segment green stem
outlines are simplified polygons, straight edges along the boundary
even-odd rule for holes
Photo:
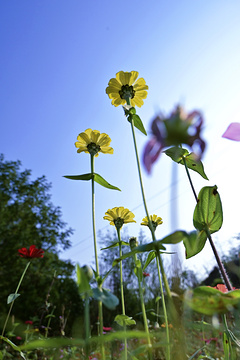
[[[166,352],[166,359],[168,360],[171,358],[170,353],[170,340],[169,333],[168,320],[166,308],[164,297],[162,282],[161,277],[160,268],[159,263],[160,265],[160,255],[158,251],[157,252],[157,265],[159,280],[160,288],[160,292],[162,297],[162,301],[163,311],[165,322],[166,328],[166,339],[167,343]]]
[[[122,310],[122,314],[125,315],[125,306],[124,297],[123,280],[122,263],[122,259],[120,262],[120,282],[121,298]],[[122,255],[122,248],[121,241],[120,228],[116,228],[118,237],[119,245],[119,256],[121,259]],[[125,336],[124,341],[124,359],[127,360],[127,340]],[[126,331],[126,325],[124,325],[124,331]]]
[[[214,244],[209,230],[207,232],[207,236],[209,240],[210,244],[216,260],[220,271],[223,278],[226,286],[229,291],[233,290],[233,289],[227,274],[221,261],[216,248]],[[182,157],[187,175],[195,198],[196,202],[198,202],[198,198],[194,187],[192,182],[191,178],[187,165],[184,155]]]
[[[32,261],[29,261],[26,266],[19,281],[18,285],[14,294],[16,295],[17,294],[24,277],[29,266],[31,262]],[[2,336],[4,336],[4,334],[9,318],[13,305],[15,300],[13,300],[10,306],[8,314],[5,322],[4,325],[2,332]]]
[[[97,245],[96,233],[95,222],[95,198],[94,177],[92,176],[91,183],[92,187],[92,225],[93,229],[94,247],[95,261],[97,277],[99,277],[99,266],[98,262]],[[102,303],[100,300],[98,303],[98,311],[100,327],[100,335],[103,336],[103,320]],[[93,175],[94,174],[94,155],[90,154],[91,160],[91,174]],[[101,349],[102,359],[105,360],[105,356],[104,343],[101,342]],[[98,285],[98,286],[101,291],[101,285]]]
[[[147,333],[148,349],[148,355],[149,359],[152,359],[152,346],[150,338],[148,324],[146,312],[145,307],[143,292],[140,276],[137,265],[137,254],[134,254],[134,260],[137,271],[138,282],[139,288],[139,292],[140,298],[144,324],[145,332]],[[142,269],[141,270],[142,272]]]
[[[155,243],[156,241],[155,233],[154,231],[151,220],[149,215],[147,206],[146,201],[143,184],[141,172],[141,168],[138,153],[136,140],[134,126],[134,122],[132,118],[130,122],[132,131],[134,145],[137,164],[139,177],[140,184],[143,201],[144,206],[146,215],[148,220],[149,227],[152,235],[152,239]],[[165,289],[168,297],[171,299],[171,294],[169,286],[166,275],[164,271],[163,263],[158,250],[157,251],[157,265],[159,269],[159,265],[160,263]],[[159,278],[159,283],[161,291],[162,303],[164,308],[166,308],[165,304],[165,300],[163,291],[162,282],[160,270],[158,274]],[[167,312],[165,310],[164,315],[166,326],[166,335],[168,344],[169,344],[169,335],[168,328],[167,324],[168,324]],[[167,355],[167,360],[170,359],[170,352],[169,347],[168,345]],[[128,98],[127,103],[130,106],[130,102]]]
[[[48,321],[45,334],[45,338],[47,338],[49,329],[50,328],[50,324],[52,319],[52,316],[55,310],[56,306],[54,306],[52,310],[48,319]]]
[[[133,139],[135,151],[136,158],[138,170],[140,184],[143,202],[145,210],[146,215],[148,220],[150,231],[151,231],[152,239],[155,243],[156,240],[156,238],[155,234],[149,214],[146,201],[143,184],[141,172],[141,168],[139,159],[137,146],[135,134],[134,125],[133,120],[131,120],[131,124]],[[164,269],[162,261],[161,256],[159,256],[161,269],[164,283],[165,289],[168,297],[170,298],[172,297],[166,275]]]
[[[88,293],[86,293],[85,298],[85,310],[84,308],[85,316],[85,326],[86,350],[86,359],[88,360],[89,358],[89,340],[91,336],[90,331],[90,324],[89,307],[89,297]]]

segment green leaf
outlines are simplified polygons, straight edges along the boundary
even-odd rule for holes
[[[178,147],[174,146],[162,152],[164,153],[168,156],[174,161],[178,163],[180,163],[182,159],[182,157],[187,155],[189,154],[188,150]]]
[[[217,232],[221,227],[223,222],[223,216],[221,200],[217,190],[217,185],[210,187],[203,187],[200,191],[198,197],[198,201],[194,211],[193,220],[194,227],[199,231],[203,230],[208,231],[211,233]]]
[[[204,179],[209,180],[207,176],[204,171],[204,167],[202,162],[200,160],[196,160],[196,156],[193,152],[191,153],[185,157],[186,164],[188,168],[200,174]],[[180,164],[184,165],[184,161],[182,159],[180,163]]]
[[[83,180],[87,181],[92,179],[94,176],[94,181],[101,185],[102,186],[106,188],[112,189],[115,190],[121,191],[119,188],[114,186],[109,183],[100,175],[96,173],[87,173],[89,174],[77,175],[64,176],[65,178],[73,180]]]
[[[114,260],[112,265],[113,267],[117,265],[118,263],[127,258],[134,255],[134,254],[144,252],[148,252],[152,250],[157,250],[161,252],[159,253],[163,253],[164,252],[159,250],[166,250],[166,248],[162,245],[161,240],[158,241],[152,242],[147,244],[141,245],[135,248],[134,249],[134,250],[125,254],[121,257]],[[164,253],[166,253],[165,251]]]
[[[20,296],[20,294],[12,293],[14,294],[10,294],[7,299],[7,304],[9,304],[14,301],[14,300]]]
[[[182,241],[188,234],[184,231],[182,231],[178,230],[180,231],[175,231],[175,232],[167,236],[160,241],[161,243],[166,244],[176,244]]]
[[[26,360],[26,359],[20,348],[7,338],[3,336],[0,335],[0,339],[4,341],[10,345],[14,350],[19,352],[20,356],[25,360]]]
[[[94,288],[93,291],[93,296],[95,300],[102,301],[102,302],[108,309],[113,310],[114,310],[119,303],[119,301],[117,297],[109,291],[106,289],[102,288],[101,290],[98,288]]]
[[[207,239],[207,235],[205,231],[199,231],[201,232],[193,231],[188,234],[185,235],[187,236],[183,239],[183,243],[185,247],[186,260],[194,256],[200,252],[204,247]]]
[[[67,346],[85,346],[85,340],[81,338],[59,338],[53,338],[37,340],[30,341],[18,347],[22,350],[34,350],[37,348],[45,348],[43,349],[52,348],[61,348]],[[147,339],[148,336],[153,337],[153,336],[150,332],[149,336],[146,332],[138,330],[133,330],[129,331],[122,331],[114,332],[100,336],[93,336],[87,340],[91,344],[96,347],[96,344],[101,344],[101,343],[105,344],[105,343],[118,340],[122,340],[126,338],[129,339]]]
[[[91,287],[90,287],[88,279],[83,269],[77,264],[76,268],[77,282],[78,288],[80,295],[85,293],[91,291]]]
[[[106,279],[111,272],[112,272],[113,268],[111,268],[103,277],[101,283],[102,284]]]
[[[138,258],[135,262],[135,265],[134,272],[137,277],[137,279],[138,277],[140,281],[142,281],[143,273],[142,269],[141,262]]]
[[[206,286],[196,287],[194,290],[188,290],[186,293],[185,300],[186,304],[194,310],[200,313],[207,315],[222,314],[226,313],[230,311],[240,303],[240,290],[236,290],[227,292],[228,293],[223,293],[219,290]]]
[[[121,326],[129,326],[134,325],[136,324],[135,320],[132,319],[132,317],[127,317],[129,316],[125,315],[121,314],[123,315],[117,315],[114,320],[116,322]]]
[[[226,333],[225,331],[223,334],[223,342],[224,358],[225,360],[229,360],[230,358],[229,359],[230,347],[230,341],[229,337]]]
[[[120,242],[123,247],[123,245],[129,246],[129,243],[127,242],[121,241],[121,242],[118,241],[113,244],[107,247],[103,248],[100,249],[103,250],[104,250],[112,248],[119,246]]]
[[[135,114],[136,115],[132,115],[132,119],[134,122],[134,126],[139,130],[145,135],[147,135],[147,133],[141,120],[139,116]]]
[[[137,253],[142,252],[147,252],[153,250],[166,250],[166,249],[162,244],[162,240],[157,240],[159,241],[156,241],[149,243],[141,245],[135,248],[135,249]]]
[[[155,251],[151,251],[148,255],[147,259],[143,267],[143,272],[151,262],[153,260],[156,258],[156,253]]]
[[[112,189],[115,190],[122,191],[119,188],[112,185],[106,181],[103,177],[96,173],[94,175],[94,181],[101,185],[102,186],[106,188]]]
[[[74,175],[64,176],[65,178],[73,180],[83,180],[87,181],[92,179],[93,175],[91,173],[87,173],[87,174],[78,175]]]
[[[186,164],[188,168],[200,174],[204,179],[208,180],[208,177],[206,176],[202,162],[200,160],[196,160],[196,156],[193,152],[189,154],[188,150],[181,148],[177,147],[173,147],[163,152],[170,157],[174,161],[180,164],[184,165],[183,157],[185,158]]]

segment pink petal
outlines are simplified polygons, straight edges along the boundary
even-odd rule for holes
[[[235,123],[237,122],[230,124],[225,132],[222,136],[224,138],[225,138],[236,141],[240,141],[240,123]]]

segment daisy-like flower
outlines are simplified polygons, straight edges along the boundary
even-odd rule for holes
[[[77,138],[78,142],[75,142],[75,146],[78,148],[77,152],[79,153],[83,152],[88,153],[95,156],[96,158],[99,154],[99,152],[101,152],[105,154],[113,154],[113,148],[110,147],[111,138],[106,134],[105,133],[101,133],[97,130],[87,129],[85,131],[79,134]]]
[[[33,258],[43,258],[44,251],[41,249],[37,249],[35,245],[31,245],[29,249],[25,248],[22,248],[18,250],[18,252],[21,257],[30,259]]]
[[[121,229],[123,225],[124,224],[133,222],[137,222],[136,221],[132,219],[136,216],[128,209],[123,207],[115,207],[112,209],[110,209],[106,212],[104,217],[102,218],[109,221],[110,221],[110,225],[112,225],[116,227],[117,229]]]
[[[120,71],[116,74],[116,78],[112,78],[109,82],[106,92],[111,100],[112,98],[112,105],[116,106],[123,105],[127,103],[127,98],[130,102],[130,105],[134,107],[136,106],[141,107],[143,104],[143,99],[146,99],[147,95],[148,86],[146,84],[145,80],[142,78],[137,79],[138,77],[138,72],[136,71],[126,72]]]
[[[162,218],[157,216],[157,215],[154,214],[149,216],[150,218],[150,222],[151,220],[154,231],[156,230],[157,226],[163,223]],[[142,221],[141,225],[148,226],[149,228],[149,224],[147,216],[143,218]]]

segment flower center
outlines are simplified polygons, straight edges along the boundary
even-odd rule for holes
[[[119,229],[123,226],[124,222],[124,219],[123,219],[119,217],[118,218],[114,220],[115,227]]]
[[[95,155],[101,150],[100,146],[92,142],[91,143],[87,145],[88,152],[92,155]]]
[[[135,94],[135,89],[134,91],[133,86],[125,85],[124,84],[121,88],[121,90],[119,92],[120,97],[125,100],[130,98],[134,98]]]

